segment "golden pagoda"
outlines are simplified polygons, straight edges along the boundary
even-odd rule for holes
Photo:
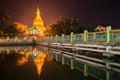
[[[37,7],[36,16],[33,22],[33,26],[29,29],[30,35],[36,35],[40,37],[44,37],[45,35],[44,34],[45,30],[44,23],[40,15],[40,11],[39,7]]]
[[[37,9],[36,16],[34,20],[33,25],[41,27],[44,27],[44,24],[42,19],[40,15],[40,10],[38,6]]]

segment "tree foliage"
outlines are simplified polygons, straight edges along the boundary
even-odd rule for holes
[[[0,14],[0,24],[6,24],[9,19],[10,21],[11,16],[12,15],[10,15],[5,11],[1,11]]]
[[[79,33],[83,32],[84,28],[83,26],[80,26],[79,20],[75,18],[66,18],[60,17],[57,21],[57,23],[52,25],[51,24],[51,29],[52,35],[59,35],[63,34],[68,35],[72,32],[76,34]]]
[[[4,33],[6,32],[6,28],[8,27],[7,23],[11,17],[6,11],[1,11],[0,14],[0,31]]]
[[[52,26],[54,25],[49,25],[47,26],[46,27],[45,36],[51,36],[52,34]]]
[[[22,24],[23,23],[18,22],[14,22],[13,25],[14,25],[16,30],[17,30],[18,33],[23,33],[23,34],[27,33],[27,26]]]
[[[13,36],[11,37],[16,36],[20,33],[25,33],[27,28],[25,25],[23,25],[20,23],[19,22],[15,24],[16,23],[12,24],[8,24],[8,22],[11,18],[10,14],[6,13],[8,12],[2,11],[0,13],[0,37]],[[18,28],[18,25],[20,30],[18,30],[17,26]]]

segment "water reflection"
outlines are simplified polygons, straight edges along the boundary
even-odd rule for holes
[[[30,52],[29,50],[25,51],[26,50],[22,49],[15,47],[17,48],[4,47],[0,47],[0,62],[3,63],[3,62],[14,65],[15,66],[20,66],[24,64],[28,61],[28,59]]]
[[[42,79],[47,80],[119,80],[119,75],[120,75],[119,71],[118,73],[111,70],[109,70],[105,68],[101,68],[100,66],[106,66],[106,62],[107,62],[111,65],[109,67],[112,69],[120,70],[119,65],[117,66],[119,67],[113,67],[118,64],[120,63],[110,62],[106,60],[102,61],[97,59],[94,59],[97,61],[93,61],[93,58],[90,58],[90,60],[89,60],[85,58],[89,58],[84,55],[76,54],[77,57],[75,59],[74,53],[71,53],[60,50],[54,49],[47,50],[49,49],[45,47],[36,46],[38,47],[24,46],[18,47],[0,47],[0,80],[44,80]],[[98,60],[98,64],[97,62]],[[67,68],[66,66],[67,64]],[[97,66],[94,66],[95,65]],[[111,66],[112,65],[114,66]]]
[[[40,74],[42,70],[41,70],[44,63],[44,60],[46,56],[47,55],[43,53],[36,50],[35,50],[36,48],[33,49],[31,46],[27,46],[27,47],[22,46],[20,47],[0,47],[0,80],[2,79],[3,80],[23,80],[21,79],[26,80],[38,80],[38,75],[41,76],[40,75]],[[37,76],[36,73],[38,74]]]
[[[119,80],[120,78],[120,63],[116,62],[112,62],[115,60],[103,59],[99,59],[91,57],[90,57],[76,53],[65,51],[64,51],[57,49],[51,49],[53,48],[49,49],[49,53],[48,55],[52,57],[54,60],[62,62],[63,65],[67,65],[71,67],[71,69],[75,69],[79,71],[82,71],[85,77],[86,76],[90,75],[92,76],[99,80]]]
[[[38,73],[39,77],[42,70],[42,67],[44,63],[45,57],[46,59],[46,54],[40,51],[38,51],[36,47],[29,47],[26,49],[22,47],[20,48],[21,47],[18,48],[14,47],[16,48],[12,47],[14,48],[5,47],[1,47],[0,50],[0,64],[1,64],[0,68],[3,68],[7,66],[5,65],[8,65],[16,67],[25,65],[28,61],[29,56],[32,56],[34,64],[35,64],[37,71],[37,75]]]
[[[29,49],[28,51],[21,50],[17,52],[18,54],[19,55],[17,60],[16,61],[16,66],[20,66],[26,64],[24,63],[28,62],[28,58],[30,53]]]
[[[44,63],[45,57],[46,59],[46,54],[40,51],[38,52],[36,48],[37,47],[34,47],[31,53],[32,57],[33,55],[33,60],[36,66],[38,75],[40,75],[42,70],[42,67]]]

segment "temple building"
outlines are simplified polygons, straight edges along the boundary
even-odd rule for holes
[[[44,37],[45,35],[44,34],[45,30],[44,23],[40,15],[41,14],[40,11],[39,7],[37,7],[36,16],[33,22],[33,26],[30,28],[29,29],[29,33],[31,36]]]
[[[105,26],[98,25],[95,29],[97,31],[105,31],[106,30]]]

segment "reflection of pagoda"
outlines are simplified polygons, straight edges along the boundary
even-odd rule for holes
[[[33,22],[33,26],[29,29],[30,35],[36,35],[41,37],[45,37],[44,36],[45,29],[43,21],[40,15],[40,11],[39,7],[37,7],[36,16]]]
[[[42,70],[42,66],[43,66],[46,55],[44,53],[40,52],[39,54],[38,52],[37,58],[34,58],[34,62],[36,66],[38,75],[40,75]]]
[[[43,64],[44,66],[44,61],[46,57],[46,54],[42,52],[38,51],[37,51],[36,47],[32,49],[31,55],[35,64],[37,70],[37,74],[40,76],[42,69]]]

